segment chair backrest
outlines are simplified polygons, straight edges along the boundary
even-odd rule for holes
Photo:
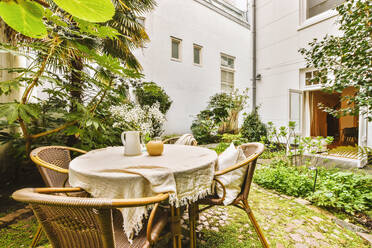
[[[197,142],[193,135],[191,134],[185,134],[183,135],[176,140],[174,144],[184,145],[197,146]]]
[[[161,197],[144,198],[141,200],[133,201],[137,199],[126,200],[119,200],[99,198],[88,198],[46,194],[39,190],[48,190],[57,193],[66,192],[68,191],[59,191],[60,189],[47,188],[41,189],[26,188],[14,192],[12,196],[15,200],[27,203],[30,203],[39,222],[42,226],[53,248],[76,248],[80,247],[99,248],[115,248],[115,243],[112,213],[115,208],[124,207],[141,206],[161,201],[167,199],[169,194],[161,194]]]
[[[246,143],[248,144],[244,144],[240,145],[240,147],[243,151],[247,159],[248,159],[254,155],[255,159],[251,161],[249,165],[247,167],[246,173],[240,196],[247,201],[250,190],[251,185],[253,178],[254,172],[255,170],[258,157],[262,154],[265,148],[265,146],[261,143]]]
[[[40,173],[47,187],[63,187],[67,180],[68,176],[68,171],[70,160],[71,162],[70,150],[81,152],[85,153],[86,152],[78,149],[60,146],[48,146],[44,147],[40,147],[35,149],[31,152],[30,156],[33,161],[37,166]]]

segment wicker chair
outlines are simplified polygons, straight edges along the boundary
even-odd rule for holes
[[[15,200],[31,204],[31,206],[38,220],[42,225],[45,232],[49,240],[53,247],[70,248],[122,248],[126,247],[137,248],[151,247],[160,238],[160,234],[168,222],[168,216],[166,211],[159,208],[159,203],[169,198],[167,194],[162,194],[152,197],[133,199],[121,199],[89,198],[65,196],[56,193],[77,192],[83,191],[79,188],[26,188],[14,192],[12,196]],[[155,204],[148,221],[146,230],[142,230],[137,237],[135,237],[132,244],[130,244],[123,230],[121,214],[116,208],[134,207],[147,205]]]
[[[173,137],[165,140],[162,142],[165,144],[180,144],[184,145],[197,146],[197,142],[195,138],[194,138],[192,134],[183,134],[185,135]]]
[[[81,153],[86,153],[86,151],[75,148],[60,146],[47,146],[45,147],[40,147],[35,149],[30,153],[30,157],[32,161],[36,164],[46,186],[51,187],[61,187],[68,186],[68,170],[71,159],[70,151]],[[31,248],[36,247],[41,235],[42,228],[40,224],[31,244]]]
[[[264,235],[257,222],[248,203],[248,198],[254,172],[256,166],[257,158],[261,155],[264,150],[264,145],[260,143],[248,143],[240,146],[246,156],[245,160],[230,167],[220,171],[216,171],[214,181],[218,184],[222,186],[223,192],[223,197],[221,198],[216,195],[211,196],[201,200],[195,205],[190,205],[189,209],[190,227],[191,236],[190,242],[194,242],[194,248],[196,243],[195,230],[196,216],[200,212],[217,205],[224,206],[223,202],[225,197],[225,187],[219,179],[218,181],[218,176],[220,176],[247,165],[247,170],[243,184],[241,192],[236,198],[230,205],[240,208],[246,212],[256,231],[262,244],[264,248],[269,247]],[[198,204],[207,205],[207,206],[199,210]]]
[[[86,151],[75,148],[70,147],[58,146],[48,146],[44,147],[40,147],[35,149],[30,153],[30,157],[32,161],[36,164],[41,175],[47,187],[62,187],[66,186],[68,177],[68,172],[69,164],[71,160],[70,151],[82,153],[86,153]]]

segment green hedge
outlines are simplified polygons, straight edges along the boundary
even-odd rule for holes
[[[322,168],[318,168],[318,176],[315,193],[312,190],[314,182],[315,171],[309,169],[305,167],[299,167],[289,166],[286,161],[276,160],[268,166],[256,170],[254,178],[254,182],[266,188],[275,190],[284,194],[293,196],[306,198],[318,206],[330,207],[347,212],[352,214],[356,211],[366,212],[372,209],[372,180],[371,176],[349,172],[342,171],[335,169],[329,170]]]

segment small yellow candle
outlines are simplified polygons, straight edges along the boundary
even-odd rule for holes
[[[160,140],[150,140],[146,145],[147,151],[150,156],[159,156],[163,153],[164,147],[163,142]]]

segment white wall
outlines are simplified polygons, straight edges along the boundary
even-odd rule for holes
[[[193,0],[159,0],[154,11],[146,16],[145,26],[151,40],[144,49],[136,51],[136,55],[144,69],[145,80],[153,81],[162,86],[174,101],[167,115],[166,134],[190,132],[190,128],[193,117],[206,107],[209,97],[220,91],[220,52],[235,56],[235,87],[240,88],[246,88],[251,86],[251,43],[250,30]],[[182,40],[182,62],[171,61],[171,35]],[[202,66],[194,66],[193,61],[193,43],[203,46],[202,53]]]
[[[260,112],[264,122],[272,121],[277,125],[287,125],[289,117],[289,106],[288,89],[301,89],[300,82],[300,69],[305,68],[305,62],[301,54],[297,51],[315,38],[321,38],[327,34],[337,33],[337,27],[334,23],[336,19],[334,16],[309,26],[301,26],[300,17],[300,0],[262,0],[257,2],[257,73],[262,75],[262,80],[257,82],[257,104],[261,106]]]

